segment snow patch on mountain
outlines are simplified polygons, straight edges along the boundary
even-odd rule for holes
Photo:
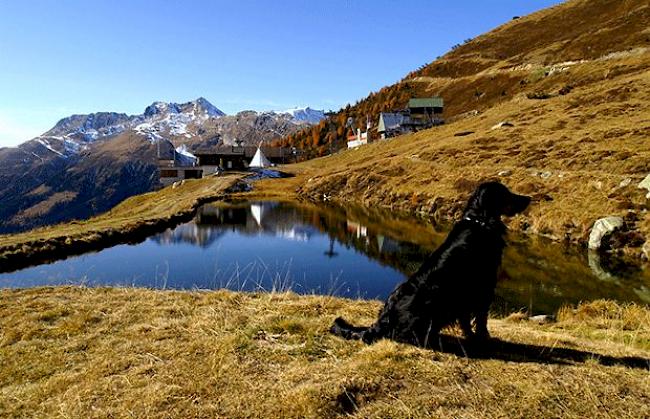
[[[65,138],[63,140],[64,149],[66,154],[68,155],[77,154],[83,150],[87,148],[87,145],[83,145],[78,143],[73,140],[72,140]]]
[[[50,151],[62,157],[66,157],[64,154],[60,152],[53,148],[47,140],[41,138],[37,138],[37,140],[36,141]]]
[[[134,131],[143,136],[146,137],[149,142],[153,144],[164,139],[158,132],[158,128],[152,122],[146,122],[135,126]]]
[[[325,114],[323,110],[316,110],[309,107],[303,108],[294,108],[283,111],[278,113],[290,114],[292,118],[295,123],[318,124],[321,120],[325,119]]]

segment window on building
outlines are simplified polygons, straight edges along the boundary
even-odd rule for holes
[[[198,179],[202,177],[202,171],[200,170],[185,170],[184,176],[185,174],[185,179]]]
[[[160,171],[160,176],[161,178],[178,177],[178,171],[176,170],[164,169]]]

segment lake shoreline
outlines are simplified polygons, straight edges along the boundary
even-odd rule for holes
[[[91,251],[97,251],[113,245],[124,243],[138,243],[151,234],[162,231],[190,219],[202,204],[222,200],[274,200],[284,202],[300,202],[318,205],[329,201],[345,206],[352,203],[370,208],[377,207],[406,214],[436,225],[450,225],[457,217],[465,201],[457,200],[448,202],[441,198],[436,205],[428,206],[418,199],[402,199],[396,204],[393,196],[388,204],[372,194],[356,199],[342,199],[341,194],[321,195],[313,193],[313,176],[318,172],[312,161],[299,164],[279,167],[282,171],[288,173],[291,177],[255,180],[255,187],[233,187],[251,174],[234,172],[215,177],[187,181],[185,185],[176,189],[168,188],[130,198],[106,213],[84,221],[74,221],[11,235],[0,236],[0,262],[3,272],[11,271],[40,263],[47,263]],[[505,220],[512,232],[532,239],[539,238],[574,247],[585,250],[586,236],[561,239],[556,235],[523,227],[529,225],[518,216],[514,220]],[[134,215],[142,211],[139,205],[146,209],[158,195],[166,194],[165,200],[180,200],[178,208],[172,209],[164,208],[155,213],[145,217]],[[639,257],[637,250],[624,249],[613,256],[626,262],[644,266],[648,266],[646,261]],[[123,206],[129,207],[130,213],[125,220],[121,210]]]
[[[0,264],[4,273],[43,263],[49,263],[85,253],[98,251],[117,244],[138,243],[144,240],[149,236],[192,219],[201,205],[224,199],[232,188],[245,176],[241,174],[231,174],[221,177],[187,181],[175,188],[168,188],[158,191],[136,196],[123,202],[108,212],[84,221],[74,221],[33,230],[13,235],[0,236],[3,242],[0,246]],[[175,201],[162,208],[148,212],[146,201],[158,201],[164,202]]]
[[[309,200],[272,199],[282,194],[269,192],[268,185],[286,189],[286,184],[269,182],[252,190],[237,177],[225,176],[188,182],[184,185],[128,200],[113,212],[78,225],[79,230],[64,238],[60,232],[66,228],[75,227],[75,223],[51,228],[59,234],[36,244],[43,246],[29,258],[16,251],[12,260],[23,269],[0,275],[0,284],[11,287],[87,284],[93,286],[134,286],[154,288],[191,289],[277,290],[278,277],[282,278],[280,289],[306,293],[315,292],[350,297],[385,298],[399,280],[395,274],[409,276],[445,238],[447,229],[404,213],[349,204],[342,208],[335,202],[313,202]],[[536,236],[523,235],[514,230],[508,236],[494,308],[501,314],[524,309],[530,314],[548,314],[567,304],[606,298],[621,302],[649,303],[650,299],[647,289],[650,272],[642,270],[640,266],[619,261],[595,258],[570,245],[566,247]],[[146,207],[160,200],[174,200],[184,196],[188,205],[169,216],[150,215],[149,219],[135,218],[129,223],[113,223],[124,213],[147,213]],[[111,218],[104,231],[97,228],[103,218]],[[356,252],[365,255],[351,265],[350,258]],[[304,245],[291,247],[292,240],[305,241]],[[248,240],[261,235],[267,238],[262,241]],[[325,262],[328,252],[337,257]],[[2,268],[7,272],[12,266],[7,263]],[[228,234],[227,243],[221,237]],[[24,254],[31,248],[23,247]]]

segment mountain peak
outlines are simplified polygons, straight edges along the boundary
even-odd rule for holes
[[[308,107],[300,108],[296,107],[279,113],[290,114],[294,120],[298,123],[316,124],[326,117],[323,110],[315,110],[307,106]]]
[[[125,126],[129,121],[129,116],[123,113],[109,112],[99,112],[88,114],[76,114],[59,120],[55,126],[44,134],[46,136],[61,136],[77,134],[87,141],[93,140],[100,136],[113,134],[124,130]]]
[[[202,109],[210,116],[223,116],[226,114],[216,107],[206,99],[203,97],[198,97],[194,102],[198,107]]]
[[[153,117],[153,116],[165,113],[179,113],[178,105],[174,103],[169,103],[161,101],[155,101],[150,105],[145,108],[144,112],[144,116],[147,118]]]
[[[144,114],[145,118],[150,118],[162,114],[192,113],[196,114],[201,113],[211,117],[216,117],[223,116],[226,114],[220,110],[203,97],[200,97],[195,100],[180,104],[172,102],[168,102],[158,101],[154,102],[145,109]]]

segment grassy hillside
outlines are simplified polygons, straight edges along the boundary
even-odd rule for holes
[[[650,2],[646,0],[573,0],[509,22],[456,48],[427,65],[409,74],[397,83],[385,87],[341,111],[329,121],[285,138],[281,143],[285,145],[294,145],[309,151],[312,156],[328,154],[331,149],[345,148],[346,122],[348,117],[353,117],[358,127],[365,127],[367,116],[371,117],[377,127],[379,112],[405,108],[410,97],[442,96],[445,101],[445,117],[452,120],[468,112],[482,111],[522,95],[551,95],[598,81],[601,77],[576,77],[567,70],[573,62],[606,58],[613,54],[640,48],[650,48]],[[612,75],[625,70],[615,67]]]
[[[15,148],[0,149],[0,233],[12,233],[49,224],[55,224],[73,219],[84,219],[108,210],[128,197],[153,190],[158,183],[155,155],[156,147],[138,136],[126,133],[90,144],[87,149],[63,158],[59,155],[46,149],[37,139],[25,143]]]
[[[645,191],[635,187],[650,171],[650,143],[646,142],[650,129],[650,95],[650,73],[646,68],[650,54],[617,59],[617,65],[626,68],[627,73],[573,90],[571,94],[542,100],[519,97],[475,116],[429,130],[373,144],[312,161],[288,169],[303,174],[302,185],[296,178],[288,181],[300,194],[319,200],[324,198],[361,202],[368,206],[380,205],[421,212],[443,218],[452,218],[458,215],[468,195],[481,180],[498,179],[520,193],[532,195],[536,201],[528,214],[517,218],[512,227],[520,230],[549,236],[559,240],[585,241],[592,223],[601,216],[620,215],[627,217],[631,229],[639,229],[644,237],[649,237],[650,225],[644,214],[648,207]],[[571,71],[575,77],[607,71],[613,63],[576,65]],[[510,121],[515,127],[491,128],[500,121]]]
[[[560,240],[585,243],[594,220],[604,216],[619,215],[625,217],[627,224],[619,240],[633,257],[641,255],[640,247],[650,236],[649,204],[638,184],[650,171],[650,32],[650,1],[574,0],[508,23],[459,47],[431,64],[409,75],[398,84],[384,88],[333,118],[323,129],[333,136],[349,113],[361,118],[404,103],[411,96],[439,94],[445,99],[448,124],[304,163],[290,170],[303,175],[301,179],[292,179],[288,187],[309,198],[360,202],[368,206],[378,205],[418,212],[443,219],[457,217],[470,191],[481,181],[498,179],[520,193],[532,195],[536,201],[528,214],[514,219],[511,228]],[[508,121],[512,126],[494,127]],[[327,151],[324,142],[320,149]]]
[[[646,417],[650,415],[650,312],[644,308],[597,302],[562,311],[556,324],[539,325],[518,316],[490,321],[489,326],[495,338],[490,350],[476,351],[456,338],[454,329],[443,343],[443,350],[426,350],[384,340],[369,346],[336,338],[326,331],[337,314],[359,323],[369,323],[380,305],[374,301],[355,301],[323,296],[298,296],[294,294],[245,294],[226,291],[193,293],[118,289],[49,288],[0,292],[0,417],[222,417],[233,418],[254,417],[317,418],[322,417],[395,418],[464,417],[468,418],[593,417]]]

